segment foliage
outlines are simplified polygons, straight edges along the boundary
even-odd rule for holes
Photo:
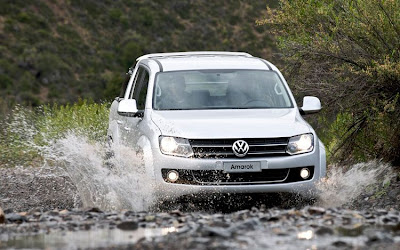
[[[30,142],[33,140],[35,134],[34,125],[34,121],[35,117],[31,110],[16,106],[13,111],[13,115],[6,118],[7,123],[3,122],[0,125],[1,130],[0,133],[0,166],[11,167],[24,164],[28,162],[32,164],[40,160],[40,156],[37,151]]]
[[[275,10],[268,9],[269,18],[267,27],[273,29],[279,40],[279,45],[283,52],[290,80],[296,92],[318,95],[322,100],[327,110],[325,119],[328,123],[334,121],[328,132],[332,134],[327,136],[329,147],[338,158],[351,157],[356,160],[376,157],[399,163],[400,159],[400,147],[399,143],[400,135],[400,105],[398,96],[400,91],[400,23],[400,0],[381,0],[377,1],[369,0],[339,0],[335,1],[325,0],[281,0],[281,9]]]
[[[45,137],[46,140],[64,137],[66,133],[72,132],[78,135],[83,135],[92,140],[99,141],[105,139],[107,126],[108,126],[109,103],[94,103],[86,100],[82,100],[71,105],[60,105],[56,104],[43,106],[41,111],[42,115],[36,124],[40,135]]]
[[[32,110],[18,105],[13,110],[11,114],[0,125],[0,150],[2,153],[0,156],[0,166],[8,166],[10,167],[21,164],[30,164],[35,165],[39,164],[41,160],[40,151],[41,147],[50,143],[54,140],[62,138],[68,133],[73,133],[84,137],[94,141],[103,141],[106,137],[106,133],[110,103],[95,103],[84,100],[70,105],[57,105],[59,104],[41,106]]]
[[[265,48],[266,43],[272,46],[272,37],[266,28],[252,26],[254,20],[262,15],[265,4],[265,0],[259,0],[248,3],[236,0],[212,1],[182,1],[178,0],[164,1],[142,0],[113,1],[73,0],[66,1],[60,0],[33,0],[29,1],[0,1],[0,98],[15,103],[36,106],[51,102],[63,104],[75,102],[80,98],[98,101],[114,98],[120,92],[110,93],[112,89],[119,89],[121,83],[114,80],[124,74],[138,56],[147,53],[196,50],[226,50],[249,51],[258,56],[270,57],[273,47]],[[251,42],[246,37],[253,37]]]

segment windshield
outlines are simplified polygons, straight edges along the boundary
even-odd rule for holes
[[[153,101],[153,107],[157,110],[181,110],[204,109],[241,109],[264,108],[289,108],[293,107],[285,87],[277,74],[273,71],[255,70],[197,70],[195,71],[179,71],[158,73],[156,79]]]

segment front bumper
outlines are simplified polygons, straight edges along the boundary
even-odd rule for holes
[[[186,158],[163,155],[158,149],[153,149],[153,164],[156,182],[156,194],[157,198],[164,200],[177,198],[184,195],[218,193],[265,193],[284,192],[299,193],[306,196],[311,195],[315,190],[315,185],[323,176],[325,172],[325,165],[321,166],[319,147],[315,147],[314,151],[309,153],[299,155],[287,156],[262,157],[249,159],[237,158],[212,159],[200,158]],[[171,169],[193,171],[205,170],[216,171],[223,171],[223,162],[233,161],[238,162],[245,161],[258,161],[262,162],[261,169],[292,169],[306,167],[313,167],[313,175],[308,179],[303,181],[287,182],[275,182],[259,184],[260,183],[240,183],[236,184],[232,183],[223,185],[216,183],[202,183],[197,185],[185,184],[179,184],[166,182],[165,177],[165,169]],[[164,169],[164,177],[161,171]]]

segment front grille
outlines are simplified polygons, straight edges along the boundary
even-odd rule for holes
[[[190,139],[189,141],[192,147],[194,153],[194,157],[201,158],[219,158],[236,157],[232,150],[232,144],[239,139]],[[249,153],[243,158],[250,157],[273,156],[287,155],[286,150],[287,144],[289,138],[283,137],[285,138],[260,138],[242,139],[249,144]]]

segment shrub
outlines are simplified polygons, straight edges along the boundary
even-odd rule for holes
[[[16,106],[11,113],[0,125],[0,150],[2,153],[0,156],[0,166],[12,167],[16,165],[39,165],[41,162],[41,155],[40,148],[54,141],[65,137],[68,133],[72,133],[78,136],[82,136],[93,141],[105,141],[108,121],[109,103],[96,103],[82,99],[80,102],[69,105],[45,105],[32,110],[21,106]]]
[[[399,143],[395,143],[388,147],[382,145],[392,143],[392,138],[399,138],[399,123],[400,104],[397,96],[400,91],[400,11],[400,1],[379,1],[339,0],[335,1],[325,0],[318,1],[312,0],[282,0],[280,9],[276,11],[268,9],[269,18],[269,27],[274,30],[279,40],[279,45],[283,52],[290,81],[296,91],[320,96],[330,114],[337,114],[335,125],[342,125],[341,132],[334,135],[333,140],[337,140],[335,152],[340,152],[339,158],[345,158],[349,157],[357,159],[374,157],[383,158],[388,161],[400,162],[399,154],[394,152],[400,152]],[[341,122],[346,116],[346,123]],[[388,138],[388,133],[393,135]]]
[[[55,139],[63,137],[67,133],[71,132],[80,135],[84,135],[93,140],[100,140],[105,139],[108,122],[109,103],[95,103],[86,100],[82,100],[71,105],[56,105],[58,104],[42,106],[42,112],[41,119],[38,120],[36,125],[43,138],[48,139]]]

